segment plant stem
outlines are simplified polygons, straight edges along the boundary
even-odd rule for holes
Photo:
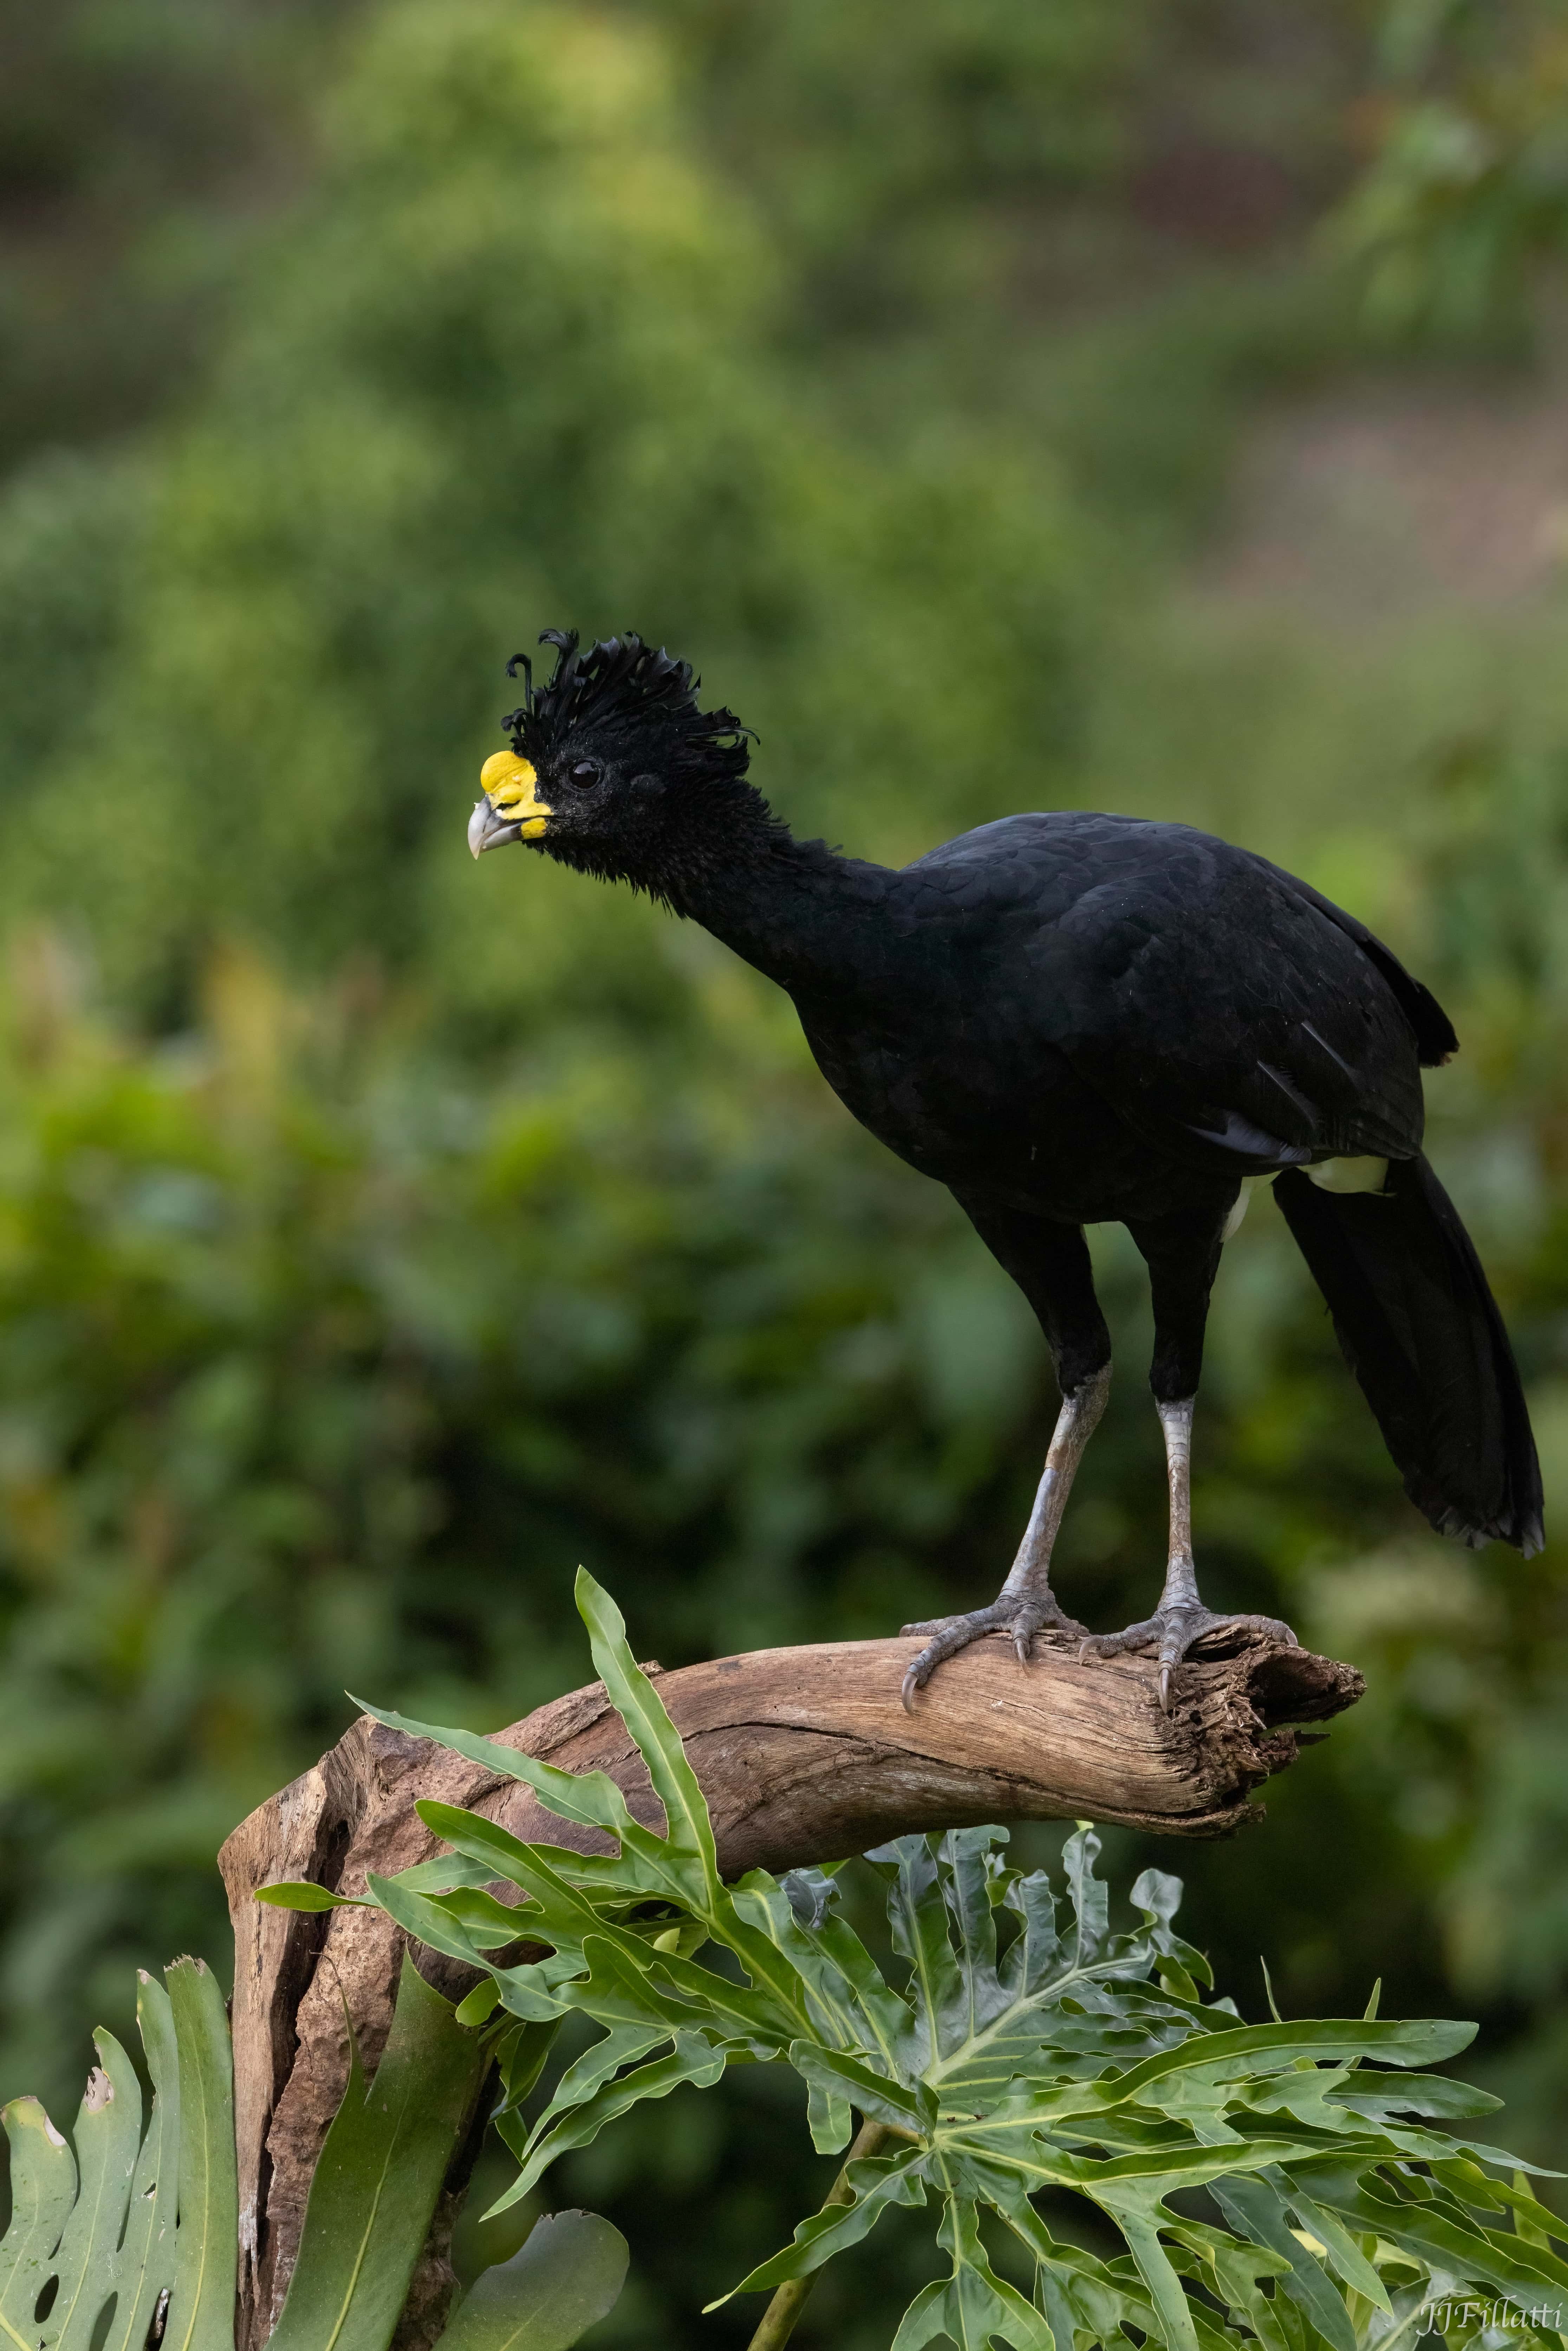
[[[777,2351],[788,2342],[820,2273],[814,2271],[804,2276],[785,2282],[775,2293],[748,2346],[748,2351]],[[822,2210],[852,2203],[854,2196],[846,2178],[851,2162],[878,2154],[893,2134],[889,2127],[868,2118],[863,2122],[823,2203]]]

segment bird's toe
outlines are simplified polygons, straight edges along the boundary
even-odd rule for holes
[[[904,1625],[904,1634],[929,1634],[931,1637],[907,1667],[902,1684],[902,1699],[905,1711],[913,1711],[915,1695],[929,1681],[937,1666],[964,1647],[993,1631],[1003,1628],[1010,1614],[996,1604],[964,1614]]]
[[[1299,1646],[1295,1633],[1284,1621],[1260,1614],[1217,1613],[1200,1604],[1159,1608],[1154,1616],[1111,1635],[1091,1636],[1079,1645],[1079,1661],[1113,1656],[1135,1649],[1155,1649],[1160,1667],[1160,1701],[1166,1711],[1171,1708],[1173,1668],[1187,1658],[1195,1645],[1208,1635],[1254,1634],[1287,1646]]]
[[[1042,1631],[1055,1632],[1069,1637],[1087,1637],[1087,1627],[1067,1614],[1050,1597],[1043,1601],[1029,1599],[1015,1604],[1005,1625],[1011,1633],[1020,1661],[1027,1663],[1034,1635]]]
[[[1214,1612],[1201,1605],[1167,1611],[1162,1618],[1159,1654],[1161,1665],[1175,1664],[1186,1658],[1196,1645],[1206,1636],[1252,1634],[1290,1646],[1299,1646],[1295,1633],[1284,1621],[1262,1614]]]
[[[1231,1616],[1222,1616],[1216,1620],[1218,1626],[1224,1629],[1238,1627],[1257,1632],[1284,1646],[1300,1646],[1299,1637],[1287,1622],[1268,1615],[1249,1614]]]
[[[1077,1654],[1079,1663],[1112,1657],[1151,1644],[1159,1639],[1162,1628],[1158,1620],[1153,1618],[1131,1625],[1119,1632],[1109,1635],[1086,1635],[1080,1642]]]
[[[907,1624],[900,1629],[904,1635],[928,1635],[926,1645],[907,1667],[903,1681],[903,1703],[911,1711],[915,1693],[927,1683],[939,1664],[989,1634],[1002,1632],[1009,1635],[1019,1663],[1028,1666],[1035,1635],[1044,1628],[1082,1636],[1085,1629],[1059,1608],[1052,1598],[1009,1597],[966,1614]]]

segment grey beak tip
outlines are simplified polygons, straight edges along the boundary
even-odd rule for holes
[[[467,830],[467,841],[472,854],[476,859],[489,851],[514,843],[524,837],[521,822],[497,810],[486,794],[476,804]],[[548,814],[547,810],[539,810],[529,813]]]
[[[476,805],[467,828],[467,842],[472,855],[476,860],[483,854],[493,835],[496,821],[493,810],[487,796],[482,796]]]

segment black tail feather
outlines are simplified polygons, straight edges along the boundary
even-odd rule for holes
[[[1391,1165],[1383,1194],[1333,1194],[1314,1186],[1300,1172],[1282,1173],[1274,1186],[1281,1211],[1328,1303],[1341,1347],[1369,1402],[1412,1501],[1437,1529],[1474,1545],[1497,1537],[1531,1554],[1542,1542],[1542,1484],[1525,1402],[1510,1342],[1469,1237],[1427,1162],[1421,1157]]]

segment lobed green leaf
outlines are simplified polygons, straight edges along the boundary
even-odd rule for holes
[[[625,2240],[611,2223],[594,2213],[570,2210],[539,2218],[516,2256],[484,2272],[468,2291],[440,2339],[440,2351],[567,2351],[588,2328],[607,2315],[619,2298],[630,2257]]]
[[[268,2351],[385,2351],[398,2321],[445,2174],[469,2117],[488,2053],[478,2036],[457,2024],[453,2006],[425,1982],[405,1952],[390,2034],[373,2081],[367,2085],[357,2044],[350,2036],[350,2078],[312,2178],[298,2256]]]
[[[169,2303],[163,2335],[163,2351],[233,2351],[235,2257],[238,2220],[234,2121],[232,2053],[225,2001],[211,1973],[200,1959],[182,1959],[164,1970],[177,2053],[180,2089],[178,2223]]]
[[[340,1907],[371,1907],[374,1906],[356,1897],[344,1896],[310,1881],[277,1881],[256,1889],[253,1898],[261,1904],[308,1914],[327,1912]]]
[[[622,1791],[602,1771],[575,1775],[505,1744],[458,1729],[433,1725],[371,1704],[347,1692],[352,1705],[387,1727],[447,1749],[491,1771],[498,1780],[515,1780],[529,1786],[547,1810],[575,1823],[619,1834],[631,1819]]]
[[[518,2179],[486,2211],[486,2220],[501,2213],[528,2194],[558,2156],[569,2149],[591,2143],[605,2126],[644,2101],[662,2098],[688,2083],[699,2087],[710,2086],[720,2078],[728,2061],[728,2052],[696,2034],[677,2032],[669,2053],[607,2081],[559,2115],[553,2103],[527,2143]]]
[[[726,2294],[706,2307],[710,2312],[740,2294],[768,2291],[821,2268],[833,2255],[863,2240],[886,2210],[894,2205],[917,2206],[926,2202],[920,2149],[909,2147],[892,2156],[862,2158],[847,2167],[847,2179],[853,2195],[850,2204],[827,2206],[800,2224],[790,2245],[751,2272]]]
[[[1456,2121],[1494,2103],[1427,2070],[1468,2044],[1473,2026],[1364,2018],[1242,2025],[1230,2001],[1203,2002],[1208,1964],[1174,1932],[1180,1881],[1146,1870],[1132,1890],[1141,1923],[1113,1936],[1094,1831],[1081,1823],[1063,1853],[1071,1926],[1063,1937],[1049,1878],[1007,1868],[995,1829],[905,1837],[867,1857],[886,1882],[890,1926],[908,1980],[891,1985],[836,1907],[834,1881],[820,1870],[722,1886],[702,1792],[655,1685],[632,1661],[618,1611],[591,1577],[580,1577],[579,1600],[606,1688],[640,1750],[665,1818],[665,1834],[630,1820],[618,1792],[554,1791],[557,1809],[616,1836],[618,1852],[601,1856],[521,1840],[472,1813],[425,1803],[421,1815],[453,1852],[368,1893],[412,1932],[486,1971],[488,1984],[466,2012],[538,2020],[497,2038],[507,2077],[497,2125],[520,2166],[497,2211],[529,2190],[552,2161],[643,2101],[715,2080],[728,2064],[786,2056],[805,2082],[813,2142],[825,2152],[845,2146],[856,2111],[897,2135],[897,2150],[850,2165],[851,2202],[828,2206],[735,2291],[760,2291],[806,2275],[861,2239],[888,2207],[940,2195],[953,2273],[916,2297],[896,2336],[904,2351],[946,2334],[962,2343],[1091,2351],[1127,2329],[1176,2351],[1407,2351],[1424,2279],[1539,2301],[1568,2276],[1531,2197],[1490,2176],[1514,2160],[1412,2118]],[[1126,2252],[1109,2262],[1052,2239],[1030,2199],[1041,2190],[1078,2194],[1115,2221]],[[559,2018],[573,2010],[597,2021],[603,2037],[568,2070],[529,2130],[519,2110]],[[987,2206],[1030,2249],[1037,2265],[1033,2303],[993,2273],[978,2230]],[[1207,2188],[1226,2225],[1185,2218],[1167,2199]],[[492,1955],[521,1932],[547,1948],[545,1959],[509,1966]],[[498,1877],[527,1896],[526,1925],[486,1889]],[[698,1956],[710,1940],[737,1959],[745,1980]],[[1527,2208],[1512,2231],[1486,2225]],[[506,1750],[517,1778],[537,1769]]]
[[[716,1909],[725,1897],[706,1803],[680,1738],[651,1679],[635,1665],[626,1641],[624,1621],[612,1598],[585,1569],[579,1568],[575,1590],[577,1605],[590,1634],[593,1660],[608,1696],[640,1751],[666,1816],[666,1840],[675,1852],[698,1861],[708,1902]]]

